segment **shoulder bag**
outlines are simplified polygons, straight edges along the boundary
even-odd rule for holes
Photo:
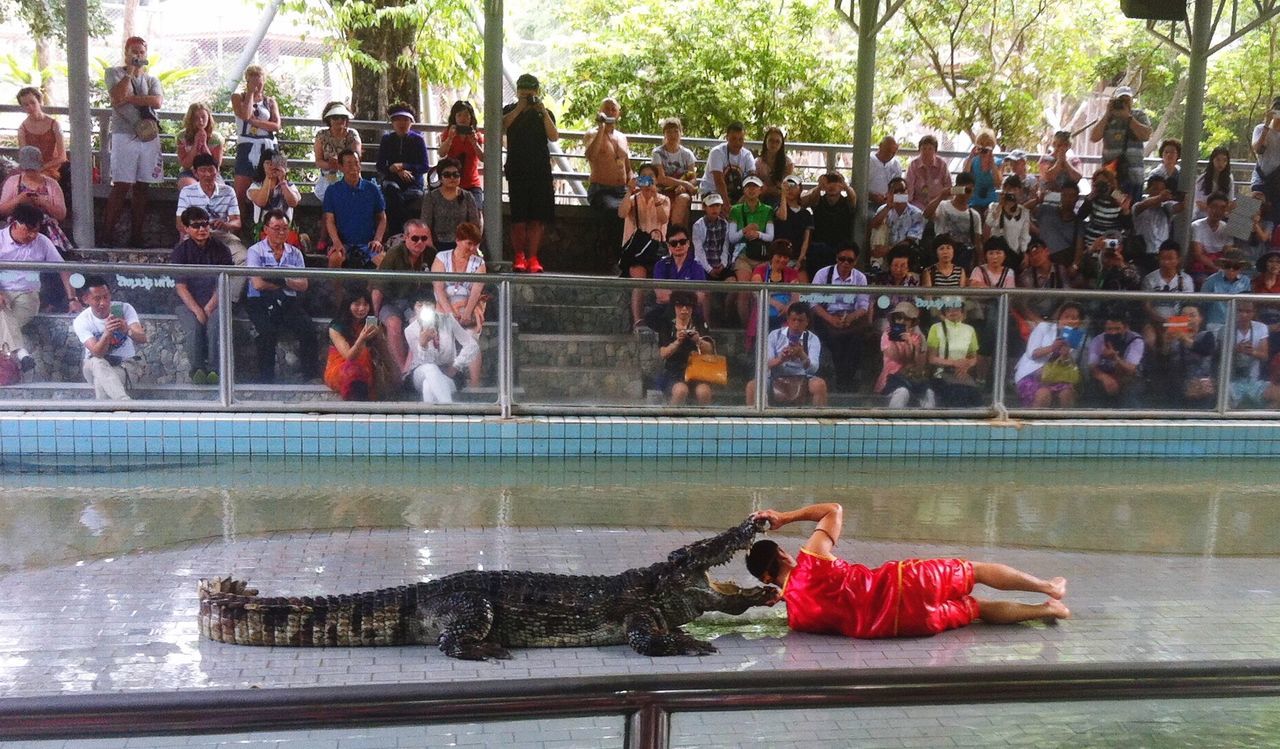
[[[667,243],[653,236],[653,232],[646,232],[641,229],[638,212],[638,203],[633,198],[633,215],[636,228],[634,232],[623,245],[619,264],[624,276],[627,269],[636,265],[651,267],[660,259],[667,254]]]
[[[713,353],[707,353],[695,352],[689,355],[684,377],[686,382],[703,382],[713,385],[724,386],[728,384],[727,367],[727,360],[725,356],[714,353],[714,341],[713,343]]]

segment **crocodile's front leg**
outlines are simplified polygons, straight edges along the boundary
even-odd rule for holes
[[[671,630],[658,612],[650,609],[644,609],[629,614],[624,621],[628,644],[639,654],[651,656],[691,655],[705,655],[717,652],[716,648],[709,642],[699,640],[679,629]]]
[[[418,614],[423,620],[422,625],[426,630],[439,630],[439,649],[448,656],[465,660],[510,659],[512,655],[499,643],[490,639],[494,616],[492,603],[482,595],[474,593],[454,593],[420,604]]]

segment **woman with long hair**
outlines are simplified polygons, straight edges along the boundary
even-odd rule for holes
[[[192,166],[192,162],[196,155],[203,153],[212,155],[220,170],[224,144],[220,135],[215,131],[212,113],[208,106],[201,102],[195,102],[189,106],[182,123],[183,128],[176,140],[177,157],[182,168],[177,180],[177,186],[179,190],[197,181]]]
[[[478,207],[482,212],[485,198],[481,173],[484,157],[484,137],[479,128],[474,108],[469,101],[459,100],[453,104],[447,122],[447,128],[441,138],[438,151],[441,158],[452,158],[457,160],[461,166],[461,176],[460,187],[471,193]]]
[[[338,314],[329,326],[330,345],[324,376],[325,383],[345,400],[361,401],[387,399],[399,389],[399,373],[389,350],[383,328],[373,315],[373,301],[367,288],[359,286],[347,290]]]
[[[281,126],[281,118],[276,100],[265,93],[265,72],[259,65],[251,65],[246,68],[243,76],[245,84],[244,90],[232,94],[230,102],[235,117],[236,139],[233,186],[243,216],[248,214],[247,191],[252,183],[261,161],[262,153],[269,149],[277,152],[276,135]]]
[[[1205,170],[1196,181],[1196,189],[1195,202],[1196,206],[1195,219],[1204,218],[1207,208],[1208,196],[1218,191],[1233,201],[1235,194],[1235,187],[1230,164],[1230,150],[1226,147],[1220,146],[1213,149],[1208,160],[1208,164]]]
[[[773,125],[765,129],[762,152],[756,160],[756,173],[764,182],[760,200],[770,205],[776,207],[781,200],[782,180],[794,172],[794,164],[785,152],[785,135],[781,128]]]

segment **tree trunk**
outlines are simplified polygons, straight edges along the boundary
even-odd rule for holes
[[[357,64],[352,65],[353,88],[351,106],[356,119],[385,120],[387,106],[401,101],[415,107],[420,99],[420,85],[417,64],[399,65],[395,62],[408,50],[412,50],[418,28],[397,28],[388,21],[372,27],[347,29],[348,36],[364,52],[388,65],[386,71],[376,71]],[[393,7],[399,4],[394,0],[374,0],[374,8]]]
[[[53,75],[51,59],[51,51],[48,39],[42,36],[35,36],[35,64],[38,74],[41,78],[38,83],[42,93],[44,101],[47,106],[52,106],[56,104],[53,88]]]
[[[136,12],[139,6],[139,0],[125,0],[123,11],[121,44],[123,47],[123,42],[135,35],[135,20]]]

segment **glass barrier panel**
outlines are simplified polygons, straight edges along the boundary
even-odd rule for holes
[[[29,290],[12,296],[20,300],[14,311],[20,314],[21,340],[11,341],[15,350],[25,349],[31,358],[23,358],[21,380],[0,388],[0,399],[56,402],[90,400],[164,400],[209,401],[218,399],[218,387],[207,380],[207,371],[217,365],[217,337],[206,324],[201,324],[177,295],[181,283],[202,301],[215,293],[217,277],[180,278],[162,267],[125,273],[68,272],[65,282],[62,274],[12,271],[29,283]],[[74,308],[69,304],[66,284],[84,308]],[[95,345],[106,336],[106,346],[91,352],[86,344]]]
[[[305,747],[309,749],[341,749],[345,747],[428,747],[451,746],[500,747],[581,747],[585,749],[622,749],[625,739],[625,723],[623,717],[579,717],[553,719],[506,720],[476,723],[451,723],[422,726],[408,726],[267,731],[182,736],[141,736],[115,740],[91,739],[23,741],[4,745],[33,749],[87,749],[111,745],[135,749],[166,749],[177,746],[199,749],[280,749],[284,747]]]
[[[234,321],[235,382],[234,395],[237,401],[313,402],[334,400],[423,402],[435,404],[495,403],[497,398],[497,288],[480,282],[438,283],[312,280],[305,292],[285,296],[274,288],[247,288]],[[361,332],[377,318],[371,334]]]
[[[1280,329],[1280,302],[1273,304],[1257,304],[1246,301],[1237,301],[1234,325],[1222,335],[1225,342],[1232,347],[1232,366],[1229,375],[1228,407],[1233,410],[1280,409],[1280,366],[1275,357],[1280,345]]]
[[[968,705],[877,707],[695,713],[673,713],[669,746],[676,748],[803,746],[811,747],[994,746],[1173,746],[1254,747],[1268,744],[1280,730],[1280,713],[1273,698],[1238,698],[1230,699],[1202,699],[1012,703]]]

